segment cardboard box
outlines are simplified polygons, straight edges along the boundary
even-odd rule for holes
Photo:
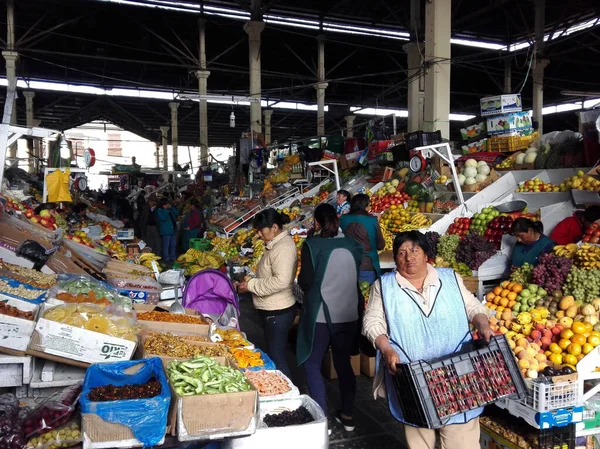
[[[257,389],[249,382],[252,390],[245,392],[189,396],[179,397],[171,385],[172,397],[168,420],[171,425],[171,433],[177,436],[179,441],[219,439],[231,436],[239,436],[252,434],[256,429],[258,419],[259,403]],[[236,367],[230,361],[222,357],[213,358],[221,365]],[[169,362],[163,360],[165,370]]]
[[[166,333],[171,333],[174,335],[190,335],[209,336],[210,324],[194,324],[178,323],[154,321],[149,321],[139,320],[138,322],[146,326],[151,331]],[[147,312],[165,310],[154,305],[146,304],[134,304],[133,307],[136,312]],[[201,316],[195,309],[186,309],[186,314],[196,316]]]
[[[98,363],[130,360],[135,352],[137,342],[126,340],[60,323],[43,318],[39,318],[32,334],[27,353],[34,356],[75,366],[86,367],[94,363]],[[48,308],[44,305],[41,309],[40,316]]]
[[[505,95],[501,95],[483,98],[480,101],[481,116],[488,116],[513,112],[518,112],[522,111],[522,100],[520,94],[509,94]]]
[[[370,357],[366,355],[361,353],[360,356],[360,372],[364,375],[371,377],[375,377],[376,363],[376,357]]]
[[[337,379],[338,376],[333,363],[332,351],[329,349],[324,358],[322,365],[322,373],[327,379],[332,380]],[[360,375],[361,371],[360,364],[360,355],[351,356],[351,363],[353,371],[356,376]]]
[[[530,112],[512,112],[514,113],[505,114],[487,118],[487,125],[488,135],[499,135],[513,132],[530,130],[532,126],[532,121]]]
[[[355,152],[343,155],[339,160],[341,169],[344,170],[351,169],[359,165],[359,156],[363,153],[360,151],[356,152]]]
[[[36,325],[35,321],[39,309],[38,305],[15,299],[9,299],[6,303],[11,306],[17,308],[22,311],[29,312],[33,312],[34,316],[34,320],[29,320],[0,314],[0,334],[2,337],[0,340],[0,352],[17,356],[25,356],[26,352]]]
[[[121,448],[142,447],[142,443],[136,438],[130,428],[121,424],[105,421],[97,415],[93,414],[82,414],[82,427],[83,449],[106,449],[118,447]],[[165,443],[163,438],[159,444]]]
[[[154,354],[147,352],[144,347],[144,341],[145,337],[141,337],[140,342],[138,346],[138,350],[136,352],[136,358],[143,359],[153,357],[157,357],[166,362],[177,359],[181,359],[181,357],[173,357]],[[218,343],[207,342],[195,341],[188,341],[189,345],[200,347],[206,347],[224,346]],[[232,361],[230,365],[235,365]]]

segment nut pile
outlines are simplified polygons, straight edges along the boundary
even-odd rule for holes
[[[147,354],[151,354],[161,356],[181,358],[193,358],[200,355],[212,357],[226,357],[232,360],[235,360],[227,347],[221,345],[201,346],[197,346],[190,343],[181,337],[173,335],[168,333],[164,334],[160,333],[151,333],[144,339],[144,349]]]
[[[1,279],[0,280],[0,291],[10,295],[32,300],[36,299],[43,293],[41,290],[31,289],[26,288],[22,283],[17,287],[13,287],[9,285],[9,283]]]
[[[111,384],[94,388],[90,390],[88,397],[91,401],[98,402],[122,400],[138,399],[151,398],[159,395],[162,388],[160,382],[154,377],[143,384],[136,384],[120,386],[119,387]]]
[[[11,306],[4,302],[0,302],[0,314],[28,320],[33,320],[33,313],[30,311],[22,311],[15,307]]]
[[[39,288],[48,289],[55,285],[57,281],[57,275],[48,274],[2,261],[0,261],[0,269],[7,270],[1,274],[3,275]]]
[[[177,323],[192,324],[207,324],[205,320],[201,316],[197,316],[178,314],[174,314],[163,312],[159,312],[154,311],[150,312],[142,312],[137,315],[137,319],[143,321],[171,322]]]

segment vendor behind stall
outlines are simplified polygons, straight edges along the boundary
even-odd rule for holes
[[[342,215],[348,214],[350,211],[350,202],[352,197],[349,191],[343,190],[338,190],[336,197],[336,211],[338,218]]]
[[[566,218],[557,224],[551,233],[550,238],[559,245],[565,245],[579,242],[583,237],[586,231],[592,224],[600,219],[600,205],[594,205],[586,208],[584,211],[578,210],[570,217]]]
[[[206,224],[199,200],[193,198],[190,202],[191,208],[190,212],[183,218],[183,225],[182,244],[184,253],[190,248],[190,240],[203,236],[206,229]]]
[[[535,222],[526,218],[518,218],[513,222],[511,230],[512,235],[516,237],[517,241],[512,254],[511,265],[514,267],[519,267],[526,263],[536,266],[539,261],[539,257],[543,254],[550,252],[556,244],[553,240],[543,234],[543,224],[540,222]]]

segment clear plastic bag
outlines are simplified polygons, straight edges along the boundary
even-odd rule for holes
[[[78,444],[82,442],[81,429],[80,430],[79,417],[53,430],[43,433],[28,440],[25,447],[27,449],[54,449],[70,447]]]
[[[48,291],[48,298],[57,298],[58,293],[65,292],[75,295],[83,294],[88,296],[92,291],[96,299],[106,298],[110,302],[121,306],[129,310],[132,310],[132,303],[130,299],[119,294],[119,291],[112,286],[100,281],[82,275],[62,274],[58,277],[57,284]]]
[[[23,423],[30,410],[29,408],[20,408],[18,399],[12,394],[4,394],[0,396],[0,449],[22,449],[26,441],[23,432]]]
[[[23,424],[24,434],[28,441],[33,438],[49,431],[56,430],[70,421],[76,413],[81,392],[82,386],[82,382],[66,388],[42,402],[28,415]]]

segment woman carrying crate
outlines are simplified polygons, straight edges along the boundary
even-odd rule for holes
[[[396,271],[384,275],[373,285],[363,324],[363,333],[377,349],[377,365],[373,391],[375,399],[387,397],[391,413],[399,421],[405,424],[406,440],[410,449],[434,449],[438,433],[442,449],[478,449],[480,434],[478,416],[482,413],[482,408],[454,415],[444,421],[444,426],[436,429],[427,428],[427,424],[405,416],[393,382],[399,364],[436,359],[451,355],[459,350],[462,344],[472,340],[468,323],[473,324],[483,338],[488,342],[494,334],[489,326],[485,308],[466,288],[461,277],[451,269],[436,269],[427,263],[428,243],[423,234],[416,231],[399,233],[393,242],[393,253],[396,264]]]

